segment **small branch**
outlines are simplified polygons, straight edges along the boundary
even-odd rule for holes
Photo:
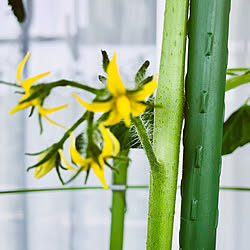
[[[0,80],[0,84],[6,85],[19,88],[22,88],[21,85],[17,84],[4,81]]]

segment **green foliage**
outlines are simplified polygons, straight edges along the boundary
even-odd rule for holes
[[[19,23],[23,23],[25,20],[25,12],[22,0],[8,0],[8,5],[10,5],[12,9],[13,14],[15,15]]]
[[[119,141],[120,143],[120,150],[126,150],[130,148],[130,143],[129,128],[126,127],[123,121],[111,127],[111,131]]]
[[[227,74],[232,76],[231,78],[226,81],[226,89],[224,90],[228,91],[239,86],[250,82],[250,69],[248,68],[238,68],[234,69],[229,69],[227,70]],[[244,73],[239,75],[238,72],[242,72],[245,71]]]
[[[250,106],[245,103],[245,104],[232,114],[224,124],[223,131],[223,138],[222,155],[230,154],[231,153],[236,149],[250,142]]]

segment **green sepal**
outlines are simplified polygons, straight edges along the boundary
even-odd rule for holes
[[[33,113],[35,108],[33,105],[30,110],[29,118],[30,117],[34,114]]]
[[[111,170],[117,174],[119,174],[120,173],[118,169],[117,168],[112,166],[105,160],[104,162],[106,166],[108,166]]]
[[[45,150],[40,152],[44,153],[45,151],[49,151],[48,152],[45,157],[35,164],[27,168],[27,172],[28,171],[41,165],[53,157],[53,155],[58,154],[59,147],[60,148],[61,148],[58,143],[56,143],[54,144]],[[34,155],[36,154],[31,154]],[[29,155],[31,155],[30,153]]]
[[[82,172],[83,168],[84,167],[82,167],[78,169],[75,175],[72,176],[68,181],[64,182],[64,186],[65,185],[71,182]]]
[[[40,130],[40,134],[44,133],[43,132],[43,126],[42,121],[42,117],[40,113],[38,113],[38,118]]]
[[[89,178],[90,168],[88,168],[86,172],[85,181],[84,179],[84,184],[87,184],[88,176]]]
[[[150,62],[147,60],[146,60],[139,69],[137,73],[136,72],[135,81],[136,86],[140,86],[141,81],[145,78],[146,73],[148,66],[149,68]]]
[[[231,154],[236,148],[241,147],[250,142],[250,106],[245,103],[245,104],[232,114],[227,120],[224,124],[223,129],[222,151],[222,155]]]
[[[19,94],[24,95],[26,93],[22,91],[14,91],[15,94]]]
[[[12,11],[13,13],[16,17],[19,23],[23,23],[24,22],[26,17],[24,7],[22,0],[8,0],[8,6],[9,4],[12,8]]]
[[[104,102],[109,101],[112,97],[109,91],[105,88],[101,89],[99,89],[96,95],[96,96],[93,101],[96,102],[102,102],[102,101]]]
[[[56,159],[55,166],[58,177],[62,185],[64,185],[64,181],[62,177],[60,172],[61,162],[60,155],[58,154]]]
[[[105,85],[107,84],[107,78],[105,76],[99,75],[98,76],[99,81]]]
[[[43,102],[45,98],[49,95],[52,88],[50,84],[37,84],[39,85],[32,86],[30,89],[31,95],[27,98],[24,100],[19,103],[21,104],[31,101],[37,98],[38,98]]]
[[[107,53],[105,50],[101,50],[102,56],[103,69],[107,74],[107,69],[110,61]]]

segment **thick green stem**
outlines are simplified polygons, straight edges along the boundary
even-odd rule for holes
[[[114,167],[120,172],[113,172],[113,184],[111,188],[113,193],[112,204],[111,213],[112,211],[110,238],[110,250],[122,250],[123,248],[124,221],[126,210],[126,197],[127,171],[129,164],[129,159],[126,161],[122,161],[114,158]],[[119,152],[119,156],[124,157],[128,157],[129,150],[126,149]]]
[[[183,102],[184,96],[183,92],[184,86],[184,66],[187,16],[188,0],[166,0],[166,6],[164,20],[163,40],[162,47],[158,87],[156,97],[156,105],[161,106],[155,109],[154,149],[157,158],[160,164],[159,169],[151,168],[150,189],[149,201],[148,222],[147,249],[152,250],[158,249],[164,250],[171,249],[172,245],[172,238],[177,182],[179,155],[179,151],[181,132],[183,117]]]

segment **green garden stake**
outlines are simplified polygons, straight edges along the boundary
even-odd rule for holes
[[[110,246],[110,250],[122,250],[123,248],[124,221],[126,210],[126,193],[127,173],[127,169],[129,165],[129,160],[124,160],[114,159],[114,166],[120,173],[113,172],[113,183],[111,187],[113,192],[112,205],[111,211],[112,213],[111,223]],[[125,149],[119,152],[119,156],[128,157],[129,149]]]
[[[188,26],[189,46],[188,71],[186,85],[186,108],[185,113],[186,119],[184,133],[184,167],[181,191],[182,195],[181,222],[180,235],[180,249],[185,250],[210,250],[215,249],[216,243],[216,230],[218,222],[218,203],[219,183],[221,167],[221,155],[222,133],[224,114],[224,102],[226,71],[228,54],[227,48],[230,4],[230,0],[191,0],[190,20]]]

